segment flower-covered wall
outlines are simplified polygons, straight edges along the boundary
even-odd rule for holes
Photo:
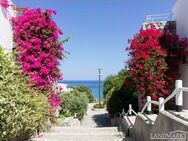
[[[8,0],[8,4],[10,5],[5,6],[4,0],[0,0],[0,47],[1,47],[7,50],[7,51],[11,51],[11,50],[13,47],[13,34],[12,27],[10,22],[10,18],[15,16],[16,14],[13,7],[13,2],[12,4],[11,0]]]

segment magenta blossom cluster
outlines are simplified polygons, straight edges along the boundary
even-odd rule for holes
[[[55,93],[57,94],[54,93],[50,93],[52,94],[48,95],[48,100],[51,105],[51,106],[56,107],[60,107],[60,101],[61,101],[60,97],[60,93]]]
[[[9,6],[9,4],[8,0],[0,0],[0,5],[4,8],[8,8]]]
[[[56,24],[52,18],[52,15],[57,13],[52,10],[47,10],[43,12],[39,9],[28,10],[30,9],[24,9],[21,14],[17,17],[12,19],[13,24],[14,38],[17,48],[17,54],[18,58],[17,59],[20,64],[22,68],[22,74],[30,77],[30,83],[40,90],[47,90],[52,91],[52,86],[51,88],[52,83],[60,79],[61,79],[61,75],[60,71],[58,67],[60,63],[59,62],[60,59],[63,59],[63,55],[62,53],[63,49],[62,42],[59,41],[59,34],[63,34]],[[58,103],[57,97],[55,100],[50,100],[53,98],[50,93],[49,103],[52,101],[51,105],[59,105],[54,103],[54,101]]]

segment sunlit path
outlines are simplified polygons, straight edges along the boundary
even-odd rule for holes
[[[93,108],[94,104],[95,103],[92,103],[88,105],[88,109],[87,114],[84,119],[82,123],[82,126],[85,127],[110,127],[110,119],[108,113],[105,109],[95,109]]]

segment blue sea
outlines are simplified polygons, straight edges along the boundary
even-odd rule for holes
[[[91,89],[93,95],[95,99],[99,99],[99,81],[97,80],[78,80],[72,81],[74,80],[66,80],[62,82],[63,83],[67,84],[69,86],[67,87],[80,86],[85,86]],[[100,83],[101,88],[100,91],[100,97],[103,98],[103,89],[104,81],[101,80]],[[61,80],[60,82],[61,83]]]

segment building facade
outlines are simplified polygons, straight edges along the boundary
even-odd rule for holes
[[[12,26],[10,20],[12,16],[13,18],[16,14],[16,13],[13,7],[13,4],[11,1],[12,0],[9,0],[9,4],[12,5],[12,6],[7,7],[9,8],[3,8],[0,4],[0,47],[4,48],[7,51],[11,51],[13,47],[13,35]]]
[[[188,0],[177,0],[172,10],[173,16],[173,20],[177,21],[176,22],[176,31],[179,36],[179,37],[184,38],[184,37],[188,38],[188,15],[187,17],[188,11]],[[186,63],[185,64],[181,64],[180,69],[181,77],[182,82],[183,80],[183,85],[184,87],[188,87],[188,63]],[[184,92],[183,99],[183,109],[188,109],[188,93],[186,92]],[[188,62],[188,58],[187,57],[187,62]]]

